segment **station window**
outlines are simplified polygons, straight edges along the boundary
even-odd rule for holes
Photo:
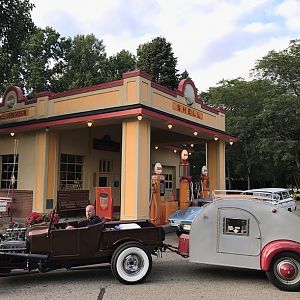
[[[165,174],[165,188],[168,189],[173,189],[173,174]]]
[[[237,235],[241,235],[248,236],[249,234],[249,220],[247,219],[226,218],[223,218],[223,233],[226,234]]]
[[[74,189],[82,189],[83,183],[83,156],[76,155],[62,154],[61,153],[60,168],[60,189],[62,190],[69,189],[67,190]]]
[[[110,160],[100,160],[99,165],[99,172],[102,173],[108,173],[112,172],[112,161]]]
[[[15,189],[17,188],[18,168],[18,155],[16,155],[15,160],[14,162],[14,157],[13,153],[8,155],[2,155],[1,174],[1,189],[5,189],[12,188],[12,186],[10,186],[11,178],[13,172],[14,170],[15,182],[13,188]]]

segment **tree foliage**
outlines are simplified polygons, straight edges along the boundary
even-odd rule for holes
[[[287,91],[292,93],[300,97],[300,40],[292,40],[288,48],[281,51],[277,52],[273,50],[269,52],[266,56],[261,59],[257,61],[255,68],[258,77],[263,78],[281,86],[282,87],[286,88]]]
[[[158,37],[149,42],[139,45],[137,52],[137,68],[149,73],[152,74],[153,80],[160,84],[172,89],[177,88],[178,84],[178,78],[176,66],[177,66],[177,58],[175,58],[172,48],[171,43],[167,42],[165,38],[161,37]]]
[[[226,164],[227,174],[229,181],[229,187],[236,182],[240,181],[247,182],[247,186],[242,186],[244,188],[250,188],[258,178],[256,172],[257,168],[262,169],[262,159],[259,154],[258,148],[259,144],[261,124],[260,114],[263,109],[263,99],[268,95],[273,95],[273,87],[264,81],[259,80],[247,81],[240,78],[232,80],[225,80],[221,82],[218,87],[210,88],[207,93],[201,94],[209,104],[224,107],[226,115],[226,131],[229,133],[238,137],[239,141],[226,150]],[[238,183],[239,187],[242,185]]]
[[[67,65],[65,73],[63,76],[63,80],[67,85],[67,89],[72,89],[102,83],[106,81],[105,67],[106,65],[106,56],[105,47],[102,40],[100,40],[92,34],[87,35],[77,35],[71,42],[71,44],[66,54]]]
[[[33,9],[34,5],[27,0],[0,0],[0,64],[1,68],[0,77],[0,95],[6,87],[6,86],[14,82],[17,76],[16,66],[20,57],[21,51],[21,43],[26,40],[30,33],[34,31],[35,27],[31,17],[31,10]]]
[[[61,38],[58,32],[47,26],[46,29],[37,29],[22,45],[22,55],[20,59],[20,78],[22,86],[26,88],[26,92],[32,94],[39,91],[51,90],[55,92],[65,88],[63,85],[62,76],[63,72],[66,67],[66,51],[70,43],[70,39]]]
[[[276,84],[277,90],[281,89],[281,93],[277,93],[275,97],[265,99],[264,105],[265,109],[261,114],[261,119],[263,123],[263,129],[260,146],[260,151],[266,156],[273,158],[274,164],[276,166],[280,165],[283,170],[288,170],[285,176],[285,180],[289,183],[293,182],[296,186],[300,186],[300,93],[300,40],[292,40],[288,48],[278,52],[270,51],[267,55],[257,62],[255,69],[259,77]]]
[[[122,78],[122,74],[126,72],[131,71],[136,69],[136,58],[133,54],[126,50],[121,51],[115,55],[109,57],[107,67],[107,73],[106,77],[107,81],[117,80]]]

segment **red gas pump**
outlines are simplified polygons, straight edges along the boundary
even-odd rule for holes
[[[188,160],[188,151],[184,149],[181,154],[181,162],[179,166],[180,185],[179,202],[180,209],[188,207],[190,203],[190,184],[191,180],[190,171],[190,166]]]
[[[157,225],[161,225],[165,223],[164,212],[162,208],[162,204],[161,197],[163,197],[165,193],[165,179],[164,175],[161,175],[162,171],[162,167],[160,163],[156,163],[154,169],[154,173],[151,177],[151,192],[149,210],[150,221],[155,224]]]

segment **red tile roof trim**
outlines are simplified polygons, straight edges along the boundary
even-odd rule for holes
[[[124,79],[133,77],[140,76],[151,81],[153,76],[150,74],[144,71],[140,70],[132,70],[134,71],[130,71],[122,74],[122,78]]]

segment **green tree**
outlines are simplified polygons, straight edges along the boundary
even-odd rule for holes
[[[33,95],[37,92],[41,91],[50,90],[55,92],[60,91],[66,88],[66,84],[64,84],[62,78],[64,70],[66,67],[66,52],[70,45],[70,40],[61,37],[56,31],[49,27],[44,28],[46,29],[37,29],[22,45],[22,55],[20,59],[20,74],[21,82],[27,93]]]
[[[247,186],[242,186],[242,188],[251,188],[252,183],[258,179],[254,175],[255,171],[258,167],[262,171],[261,163],[261,159],[258,151],[259,135],[261,124],[260,113],[263,109],[263,101],[264,97],[272,92],[272,86],[263,81],[257,80],[248,82],[239,78],[232,80],[227,80],[220,82],[219,86],[209,89],[207,93],[202,93],[202,98],[211,105],[224,107],[226,115],[226,131],[229,133],[238,137],[239,141],[229,148],[227,148],[226,155],[226,164],[227,176],[229,180],[229,188],[231,188],[233,183],[230,180],[238,182],[242,179],[247,182]],[[235,187],[241,188],[240,182],[239,184]]]
[[[136,69],[136,58],[133,54],[126,50],[121,50],[120,52],[115,55],[111,56],[108,60],[107,73],[107,79],[108,81],[117,80],[122,78],[122,74],[125,72],[131,71]]]
[[[285,183],[300,186],[300,94],[300,40],[292,40],[288,48],[278,52],[270,51],[267,55],[257,62],[255,68],[256,76],[276,84],[277,90],[276,96],[265,99],[264,108],[261,115],[261,119],[264,125],[260,146],[260,151],[266,156],[273,156],[274,165],[281,169],[286,174],[283,175]]]
[[[21,53],[21,43],[26,40],[30,34],[30,33],[34,31],[35,27],[31,17],[31,10],[33,9],[34,5],[27,0],[0,0],[0,64],[1,68],[0,77],[0,94],[2,94],[8,84],[16,83],[18,80],[17,64]]]
[[[177,88],[178,84],[178,78],[176,66],[177,66],[177,58],[175,58],[172,48],[171,43],[167,42],[165,38],[161,37],[158,37],[149,42],[139,45],[137,52],[137,68],[149,73],[153,75],[153,80],[160,84],[172,89]]]
[[[266,56],[257,61],[255,68],[257,78],[263,78],[270,81],[275,84],[277,84],[282,87],[286,88],[287,91],[292,93],[300,97],[300,40],[292,40],[288,48],[278,52],[274,51],[270,51]]]
[[[63,77],[63,81],[67,83],[68,89],[81,88],[79,87],[89,86],[105,82],[107,78],[106,77],[106,67],[107,61],[106,56],[105,47],[102,40],[97,39],[93,34],[85,35],[77,35],[72,41],[69,49],[66,55],[67,64],[66,71]]]

